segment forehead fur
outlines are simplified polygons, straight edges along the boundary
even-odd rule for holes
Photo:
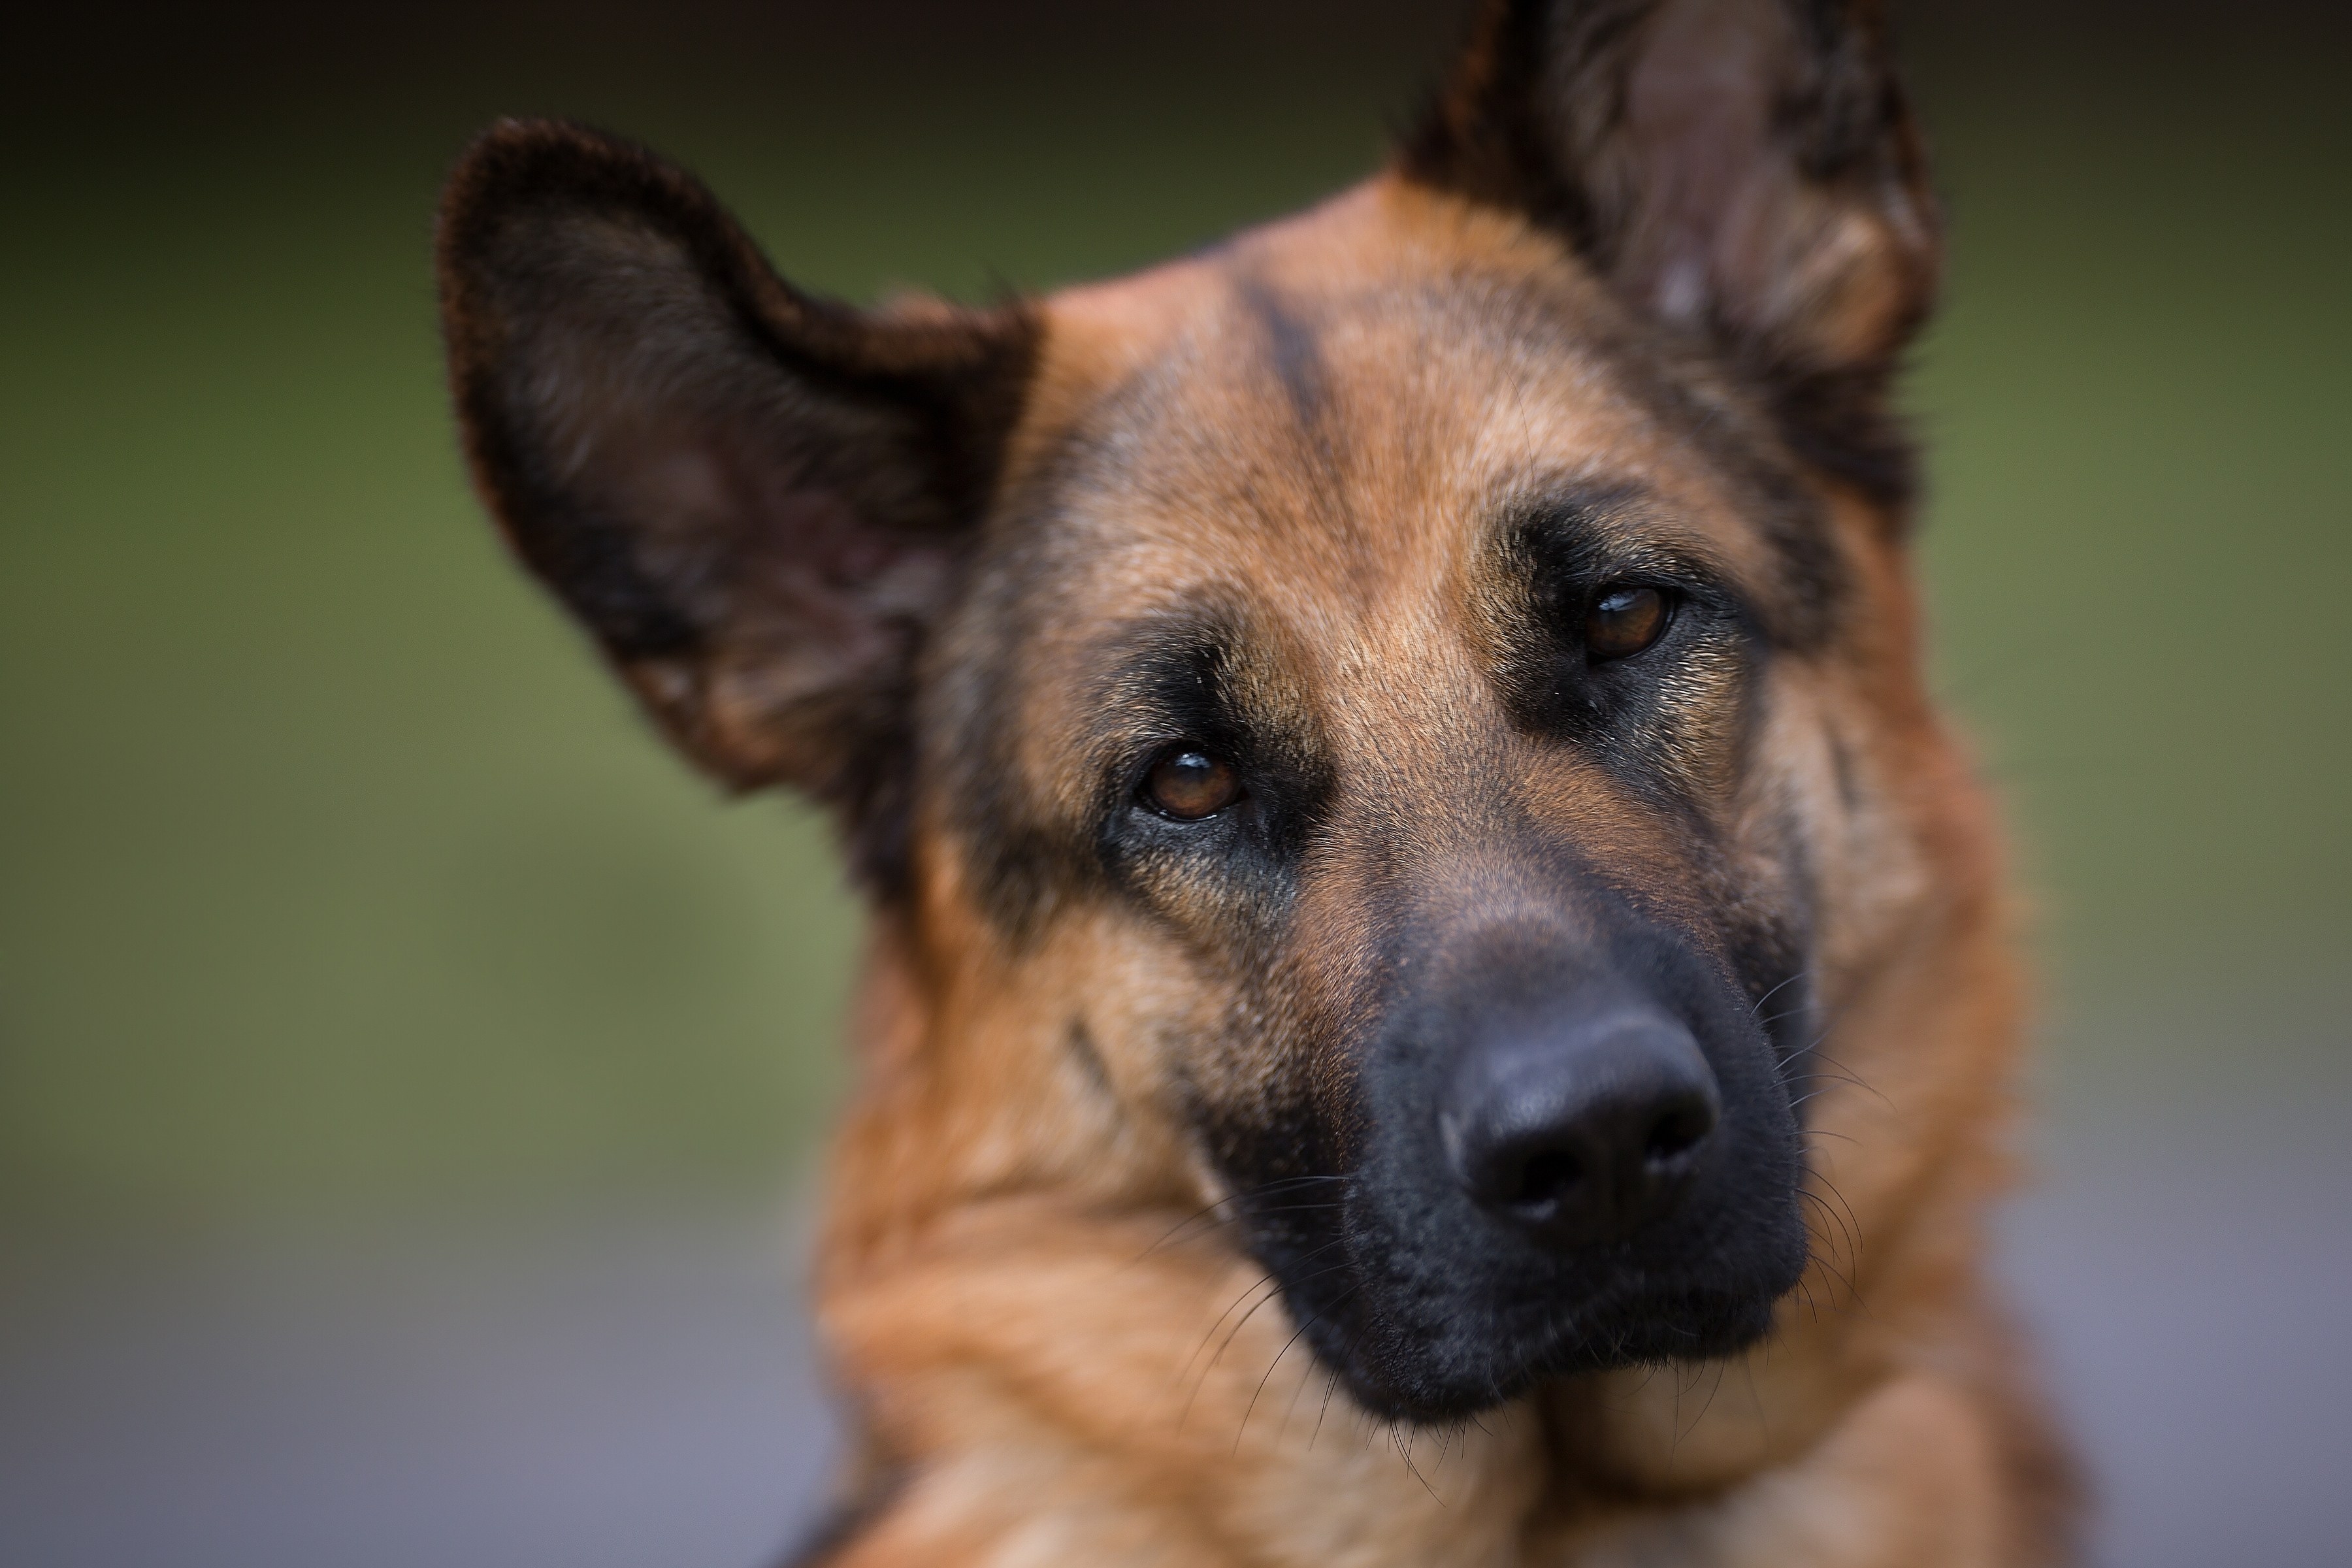
[[[1703,550],[1744,586],[1776,635],[1798,637],[1827,571],[1816,505],[1794,478],[1755,404],[1695,350],[1634,316],[1555,238],[1514,218],[1393,180],[1378,180],[1290,221],[1251,232],[1197,258],[1048,301],[1045,353],[1016,462],[1051,488],[1049,525],[1066,533],[1094,599],[1140,603],[1225,578],[1289,616],[1360,616],[1445,584],[1496,517],[1517,503],[1566,491],[1639,493],[1653,528]]]

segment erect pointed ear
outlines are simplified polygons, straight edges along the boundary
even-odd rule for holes
[[[698,182],[637,147],[571,124],[509,121],[467,152],[446,188],[439,232],[439,277],[456,396],[475,478],[520,554],[593,631],[620,672],[685,752],[737,787],[792,782],[843,807],[857,829],[894,805],[915,655],[990,498],[1033,360],[1034,324],[1019,308],[980,312],[929,302],[868,313],[801,294],[778,278],[740,229]]]
[[[1401,154],[1408,176],[1523,211],[1564,231],[1580,252],[1633,303],[1666,323],[1707,331],[1780,395],[1790,433],[1816,458],[1874,491],[1903,489],[1902,455],[1876,405],[1896,357],[1932,305],[1939,262],[1938,227],[1915,125],[1895,74],[1878,0],[1493,0],[1480,15],[1469,47]]]

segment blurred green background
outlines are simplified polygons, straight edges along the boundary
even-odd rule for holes
[[[566,112],[641,137],[703,173],[798,280],[860,299],[910,282],[969,297],[1135,267],[1308,200],[1367,172],[1457,29],[1450,0],[1202,0],[1188,5],[434,0],[373,8],[258,0],[195,6],[93,2],[0,19],[0,1559],[34,1568],[608,1567],[767,1562],[822,1493],[833,1440],[790,1274],[789,1212],[843,1074],[836,1036],[856,932],[820,825],[788,801],[724,802],[659,747],[575,634],[507,562],[465,489],[444,405],[428,265],[436,187],[467,137],[499,112]],[[2042,1184],[2003,1218],[1998,1257],[2106,1493],[2099,1560],[2140,1568],[2328,1568],[2352,1525],[2340,1479],[2352,1272],[2352,1010],[2345,1004],[2352,526],[2345,465],[2352,122],[2343,7],[2210,0],[1895,0],[1952,219],[1949,301],[1910,386],[1934,478],[1920,558],[1934,607],[1935,673],[2011,815],[2046,991],[2032,1146]]]
[[[436,184],[467,134],[498,111],[560,110],[642,137],[705,174],[798,280],[860,299],[907,282],[964,295],[1056,284],[1142,263],[1297,205],[1367,172],[1454,29],[1450,8],[1383,4],[1164,8],[695,5],[105,8],[12,22],[0,370],[0,1215],[17,1225],[135,1223],[780,1188],[840,1081],[835,1037],[855,931],[820,826],[789,802],[724,803],[659,749],[569,628],[504,560],[463,484],[440,384],[427,256]],[[2006,795],[2036,907],[2061,1082],[2133,1081],[2225,1048],[2242,1070],[2306,1061],[2345,951],[2347,700],[2347,136],[2339,27],[2316,8],[1898,6],[1951,205],[1950,307],[1921,353],[1912,398],[1935,454],[1924,566],[1934,595],[1937,674]]]

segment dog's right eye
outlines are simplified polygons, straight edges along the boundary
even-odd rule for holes
[[[1171,749],[1154,763],[1145,775],[1139,794],[1143,803],[1158,814],[1180,821],[1196,821],[1217,814],[1238,801],[1242,792],[1240,774],[1232,765],[1199,749],[1187,746]]]

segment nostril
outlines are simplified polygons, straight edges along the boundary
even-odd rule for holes
[[[1648,1130],[1643,1147],[1643,1163],[1654,1170],[1674,1163],[1691,1152],[1711,1130],[1714,1119],[1709,1109],[1701,1103],[1675,1106],[1658,1116]]]
[[[1583,1164],[1574,1154],[1562,1151],[1544,1151],[1532,1155],[1523,1163],[1512,1204],[1525,1210],[1560,1203],[1584,1177]]]

